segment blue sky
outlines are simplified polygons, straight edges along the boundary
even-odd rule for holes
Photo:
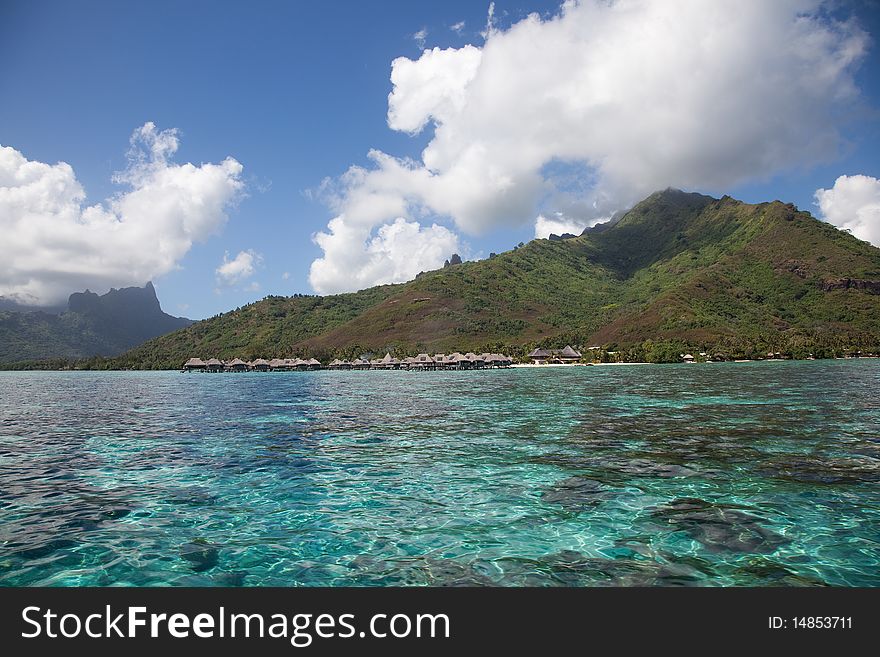
[[[114,172],[126,170],[130,134],[149,121],[159,130],[177,128],[179,143],[174,162],[217,163],[230,155],[242,165],[243,196],[227,210],[228,220],[218,234],[194,243],[169,271],[154,278],[162,305],[167,312],[202,318],[271,294],[314,293],[309,281],[310,265],[323,251],[311,238],[339,211],[316,192],[325,178],[337,179],[353,164],[373,171],[370,149],[417,160],[434,135],[430,126],[414,136],[387,126],[391,65],[396,57],[418,60],[422,51],[413,34],[425,29],[425,48],[482,47],[489,3],[475,2],[170,2],[31,2],[4,2],[0,11],[0,144],[12,147],[30,161],[68,163],[88,196],[84,204],[100,203],[123,189],[112,181]],[[861,100],[839,106],[840,155],[760,170],[752,180],[684,186],[755,202],[779,198],[815,212],[813,194],[819,188],[831,188],[841,174],[880,177],[880,126],[875,108],[880,107],[880,62],[874,42],[853,69]],[[466,220],[454,223],[441,211],[429,209],[420,216],[424,226],[434,221],[456,230],[463,251],[475,258],[506,249],[535,236],[534,224],[487,220],[480,230],[465,230]],[[504,31],[533,11],[548,16],[558,12],[558,2],[495,2],[495,30]],[[227,252],[230,259],[248,249],[260,255],[248,279],[221,286],[216,271]],[[880,36],[877,3],[857,2],[834,8],[834,15],[854,15],[874,41]]]

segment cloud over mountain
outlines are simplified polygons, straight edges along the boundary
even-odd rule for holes
[[[839,228],[850,231],[853,235],[880,248],[880,179],[865,175],[839,176],[831,189],[816,190],[815,197],[823,218]]]
[[[13,147],[0,147],[0,232],[4,237],[4,257],[0,269],[0,295],[25,303],[56,303],[75,290],[140,285],[173,269],[194,244],[217,232],[226,221],[226,211],[243,190],[241,163],[230,157],[217,164],[177,164],[170,161],[180,144],[176,129],[158,131],[153,123],[146,123],[132,133],[127,168],[113,177],[115,182],[128,188],[101,204],[85,205],[86,195],[71,166],[64,162],[52,164],[29,160]]]
[[[819,0],[717,0],[620,0],[616,2],[566,1],[555,16],[532,15],[502,30],[490,19],[483,46],[425,50],[418,59],[398,58],[392,64],[387,124],[393,129],[414,135],[433,125],[433,136],[417,161],[373,151],[369,168],[354,167],[334,183],[332,231],[315,236],[324,253],[312,268],[311,283],[318,292],[339,291],[374,282],[366,270],[358,268],[350,279],[330,285],[322,270],[369,262],[370,270],[389,272],[366,255],[374,235],[400,218],[407,221],[428,216],[447,218],[463,233],[478,234],[498,227],[520,227],[539,220],[538,233],[544,233],[550,215],[559,224],[584,226],[612,214],[652,191],[670,186],[718,191],[791,168],[834,159],[841,145],[841,114],[860,97],[853,76],[867,49],[868,37],[854,22],[833,19]],[[584,169],[587,186],[573,193],[559,171],[571,167]],[[349,235],[349,239],[327,240],[329,235]],[[419,243],[432,236],[418,232]]]

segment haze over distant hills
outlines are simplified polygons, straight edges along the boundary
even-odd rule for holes
[[[608,345],[650,350],[655,342],[666,342],[738,353],[770,346],[809,352],[847,344],[874,344],[880,335],[880,250],[783,202],[747,204],[729,197],[720,199],[670,189],[653,194],[615,221],[564,239],[541,239],[490,258],[423,273],[408,283],[380,286],[353,293],[328,296],[271,297],[152,340],[111,362],[119,367],[179,367],[188,356],[231,358],[279,357],[299,354],[326,357],[392,350],[400,352],[505,349],[517,353],[535,345]]]
[[[109,356],[118,354],[149,339],[191,325],[192,320],[170,316],[162,311],[152,283],[148,282],[143,288],[133,287],[111,290],[102,296],[89,291],[70,295],[66,309],[42,308],[35,310],[8,302],[0,307],[0,363],[4,363],[51,358],[80,358],[98,355]]]

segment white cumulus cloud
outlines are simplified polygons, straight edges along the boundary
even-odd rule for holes
[[[424,50],[417,59],[401,57],[392,62],[388,127],[411,135],[432,128],[432,137],[417,161],[373,151],[371,167],[353,167],[332,184],[331,206],[337,213],[330,232],[352,229],[362,235],[396,220],[430,217],[450,220],[459,231],[476,235],[498,227],[519,227],[543,219],[562,213],[574,225],[588,225],[628,206],[652,192],[670,186],[726,193],[733,185],[835,158],[843,141],[838,129],[842,116],[860,97],[853,77],[866,52],[869,37],[852,20],[835,20],[821,0],[617,0],[569,0],[552,16],[531,15],[505,29],[498,26],[491,11],[482,46]],[[581,168],[586,174],[576,197],[558,172]],[[334,242],[323,242],[324,258],[334,260]]]
[[[444,50],[437,48],[425,50],[417,62],[401,56],[392,62],[391,80],[393,89],[388,98],[388,124],[392,129],[416,134],[421,131],[430,120],[444,122],[460,114],[467,100],[467,85],[476,75],[481,59],[481,50],[468,44],[460,49],[449,48]]]
[[[409,280],[422,271],[438,268],[451,254],[460,250],[458,236],[445,227],[435,224],[428,227],[399,218],[391,223],[383,224],[373,235],[370,226],[350,225],[341,214],[329,222],[328,231],[315,234],[315,241],[324,251],[324,257],[314,260],[310,269],[310,281],[315,290],[323,294],[362,289],[375,285]]]
[[[850,231],[853,235],[880,248],[880,179],[865,175],[843,175],[838,178],[831,189],[820,189],[816,191],[815,197],[823,218],[839,228]]]
[[[262,256],[254,250],[250,249],[245,251],[240,251],[234,258],[230,259],[228,250],[224,255],[223,261],[219,267],[215,270],[218,282],[227,285],[233,285],[252,277],[256,271],[256,267],[262,262]]]
[[[231,157],[217,164],[175,164],[171,160],[180,143],[176,130],[158,131],[153,123],[146,123],[132,133],[127,169],[114,175],[114,181],[128,188],[101,204],[87,205],[85,192],[69,163],[50,164],[29,160],[13,147],[0,146],[0,232],[3,236],[4,255],[0,264],[0,295],[27,304],[49,304],[65,300],[69,293],[86,288],[101,290],[113,286],[140,285],[175,268],[194,242],[204,240],[224,226],[227,208],[242,194],[241,164]]]
[[[571,220],[561,215],[557,215],[553,217],[546,217],[540,214],[535,221],[535,238],[541,239],[546,238],[551,234],[561,235],[567,233],[569,234],[580,235],[586,227],[586,223]]]

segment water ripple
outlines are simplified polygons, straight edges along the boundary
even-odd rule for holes
[[[421,585],[580,586],[659,585],[880,586],[880,361],[816,362],[801,362],[460,372],[312,372],[229,376],[168,373],[0,372],[0,585],[191,585],[202,586]]]

